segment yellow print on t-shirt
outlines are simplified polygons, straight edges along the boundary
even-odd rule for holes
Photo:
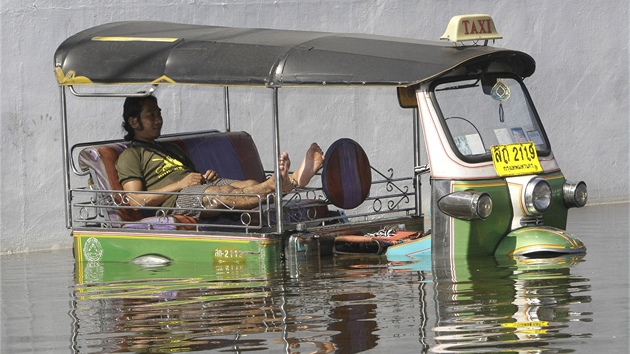
[[[162,161],[162,164],[158,167],[157,167],[155,171],[157,175],[160,179],[166,176],[174,171],[181,170],[185,170],[184,165],[179,161],[168,156],[164,158],[155,158],[151,161]]]

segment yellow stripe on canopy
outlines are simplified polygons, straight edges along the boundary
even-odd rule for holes
[[[131,42],[135,41],[144,42],[175,42],[180,38],[175,38],[169,37],[165,38],[151,37],[138,37],[116,36],[97,36],[92,38],[92,41],[101,41],[124,42]]]

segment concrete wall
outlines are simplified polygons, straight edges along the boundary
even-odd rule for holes
[[[0,98],[1,102],[0,253],[70,247],[71,239],[64,220],[59,95],[53,73],[53,55],[58,45],[69,36],[93,25],[122,20],[161,20],[196,24],[371,33],[436,40],[442,34],[450,17],[457,14],[484,13],[492,15],[503,38],[494,45],[528,52],[537,60],[537,73],[526,81],[545,124],[556,156],[567,178],[588,182],[591,203],[628,201],[628,125],[629,119],[628,0],[615,0],[606,2],[581,0],[566,1],[538,0],[521,1],[479,0],[462,1],[394,0],[272,0],[244,1],[154,0],[150,4],[137,0],[31,0],[3,0],[0,4]],[[338,125],[350,129],[351,135],[366,140],[383,139],[382,147],[369,151],[373,164],[385,163],[383,151],[397,148],[396,135],[372,129],[372,125],[350,117],[362,106],[388,113],[390,106],[377,106],[370,97],[354,96],[355,107],[324,112],[342,117],[334,123],[323,123],[316,119],[290,123],[281,134],[291,138],[283,148],[291,152],[304,150],[314,136],[322,136],[324,148],[334,140],[326,131]],[[79,102],[71,112],[74,118],[70,143],[91,139],[109,139],[123,136],[120,126],[121,100],[102,102],[88,100]],[[159,96],[167,118],[200,113],[193,108],[177,103],[178,91],[166,91]],[[251,131],[263,151],[271,129],[266,116],[232,128]],[[299,106],[283,108],[286,116],[317,111],[317,97],[290,92],[288,97],[302,100]],[[267,92],[245,93],[239,99],[269,101]],[[177,120],[166,122],[165,133],[186,127]],[[258,106],[235,113],[256,116]],[[209,96],[221,108],[220,94]],[[272,156],[263,156],[265,163],[271,163]]]

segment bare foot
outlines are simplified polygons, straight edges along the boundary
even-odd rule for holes
[[[295,183],[297,187],[305,187],[309,183],[311,179],[315,174],[321,167],[323,163],[324,159],[324,155],[323,151],[317,143],[312,143],[307,151],[304,159],[300,165],[297,169],[291,176],[291,178]]]
[[[289,171],[291,162],[287,152],[283,152],[280,156],[278,161],[280,173],[282,181],[282,191],[287,194],[293,190],[293,185],[289,176]]]

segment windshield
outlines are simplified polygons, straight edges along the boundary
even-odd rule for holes
[[[539,155],[549,155],[549,147],[547,139],[536,115],[535,110],[524,85],[521,80],[511,77],[494,76],[489,78],[441,82],[433,87],[433,93],[442,116],[444,126],[454,151],[458,152],[463,161],[476,162],[491,160],[490,150],[493,145],[507,144],[534,141]]]

